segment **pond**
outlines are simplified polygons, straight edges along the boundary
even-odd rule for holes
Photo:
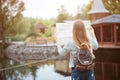
[[[44,60],[30,60],[22,61],[18,62],[13,60],[6,57],[0,59],[1,60],[0,67],[0,79],[3,80],[69,80],[71,79],[70,74],[71,70],[68,66],[69,62],[67,59]],[[119,50],[117,51],[118,50],[113,51],[116,53],[109,53],[112,51],[108,50],[104,51],[104,54],[103,52],[100,52],[104,50],[102,50],[99,49],[97,52],[96,57],[96,61],[95,72],[96,80],[120,80],[120,57]],[[3,70],[4,69],[6,70]]]
[[[70,80],[70,72],[66,72],[66,70],[64,73],[64,69],[69,68],[63,65],[63,71],[59,70],[59,67],[58,69],[56,63],[57,65],[57,61],[53,60],[46,61],[42,62],[38,62],[37,60],[37,63],[26,65],[27,66],[23,65],[27,62],[19,62],[19,63],[12,60],[10,60],[7,65],[5,69],[5,72],[4,70],[0,70],[0,73],[3,75],[3,74],[5,75],[6,79],[7,80],[28,80],[26,79],[31,80]],[[28,60],[27,63],[36,62],[35,60]],[[61,62],[59,61],[58,61],[59,64]],[[0,75],[2,77],[4,77],[5,76],[2,76]],[[7,68],[9,67],[10,69]],[[3,79],[4,80],[5,80],[5,78]],[[65,62],[64,60],[63,62]]]

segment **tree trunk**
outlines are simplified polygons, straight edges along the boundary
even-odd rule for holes
[[[4,53],[5,45],[4,30],[3,28],[3,24],[2,11],[2,4],[1,6],[2,2],[1,0],[0,1],[0,30],[1,28],[0,32],[0,36],[2,40],[2,44],[1,42],[2,46],[2,51],[1,49],[2,55]]]
[[[1,42],[2,45],[2,51],[1,49],[2,54],[4,54],[5,48],[5,41],[4,30],[3,26],[3,22],[2,19],[0,23],[2,23],[0,25],[1,29],[0,33],[1,33],[0,37],[1,35],[2,43]]]

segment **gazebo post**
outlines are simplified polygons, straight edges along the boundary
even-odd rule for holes
[[[113,33],[114,35],[113,28],[111,25],[111,40],[112,44],[114,41],[113,37],[114,39],[114,37]]]
[[[103,46],[103,27],[104,26],[100,25],[100,42]]]
[[[114,43],[116,46],[117,42],[117,37],[116,28],[116,24],[114,24]]]

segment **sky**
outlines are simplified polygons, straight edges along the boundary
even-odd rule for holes
[[[58,10],[56,9],[59,9],[61,5],[64,5],[64,7],[67,11],[68,13],[74,16],[77,12],[77,6],[78,6],[82,7],[84,4],[88,4],[90,0],[23,0],[25,4],[25,11],[23,11],[23,16],[26,17],[42,18],[44,19],[55,18],[58,14]]]

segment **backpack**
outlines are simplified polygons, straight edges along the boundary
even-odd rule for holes
[[[91,54],[89,50],[85,48],[81,48],[80,50],[79,48],[77,52],[74,56],[74,61],[75,69],[77,69],[79,71],[86,71],[91,69],[94,68],[95,64],[93,57],[92,58]]]

